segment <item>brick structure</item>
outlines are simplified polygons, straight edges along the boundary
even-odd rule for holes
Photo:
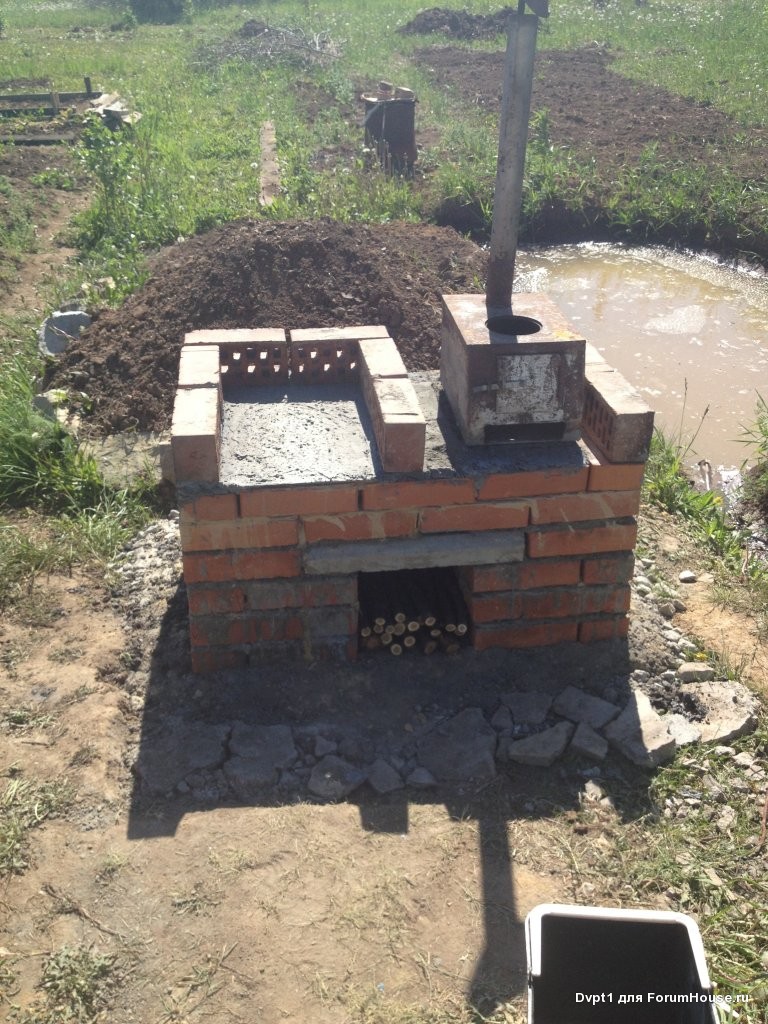
[[[186,336],[171,435],[180,504],[184,575],[188,591],[193,668],[197,671],[254,664],[267,657],[355,658],[358,632],[358,573],[448,566],[455,570],[469,609],[471,643],[477,649],[602,640],[626,635],[637,515],[653,415],[626,383],[587,346],[583,442],[539,446],[534,457],[513,445],[467,449],[457,433],[446,440],[452,459],[433,467],[432,442],[450,430],[443,407],[426,408],[436,384],[416,391],[384,327],[315,331],[200,331]],[[232,381],[253,386],[256,402],[260,383],[300,379],[356,381],[368,407],[381,465],[369,478],[284,485],[234,486],[219,478],[219,431],[223,400]]]

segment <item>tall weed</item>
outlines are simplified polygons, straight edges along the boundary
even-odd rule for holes
[[[6,358],[0,365],[0,508],[19,508],[31,506],[50,512],[62,512],[82,509],[98,502],[103,486],[95,461],[83,451],[78,442],[56,421],[45,417],[32,406],[34,388],[27,363],[19,355]]]

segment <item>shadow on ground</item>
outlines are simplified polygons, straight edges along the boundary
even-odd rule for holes
[[[611,754],[604,763],[566,755],[549,768],[502,762],[494,757],[498,730],[497,713],[510,693],[559,694],[569,683],[595,693],[629,694],[630,657],[625,642],[513,652],[463,650],[460,654],[395,659],[382,651],[351,664],[273,663],[254,670],[220,672],[204,678],[178,668],[189,664],[185,589],[182,583],[170,602],[154,649],[136,757],[127,836],[135,841],[175,835],[184,815],[231,806],[277,807],[305,802],[321,803],[330,798],[312,791],[312,781],[328,756],[349,766],[348,791],[339,798],[358,807],[361,829],[368,833],[408,835],[410,815],[419,804],[443,804],[452,820],[477,822],[485,947],[476,967],[467,999],[479,1014],[526,989],[526,963],[523,916],[516,902],[513,860],[508,825],[515,820],[543,818],[578,807],[586,780],[597,777],[622,819],[630,820],[647,809],[647,774]],[[422,763],[427,738],[461,715],[481,723],[476,745],[463,746],[444,760],[443,772],[430,782]],[[381,794],[365,778],[376,761],[386,761],[400,787]],[[279,764],[259,761],[258,743],[266,736]]]

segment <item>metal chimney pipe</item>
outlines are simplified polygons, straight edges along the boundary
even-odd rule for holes
[[[509,20],[500,119],[498,160],[493,208],[489,266],[486,287],[486,305],[490,317],[510,312],[522,196],[522,191],[538,22],[537,15],[527,15],[519,12],[511,14]]]

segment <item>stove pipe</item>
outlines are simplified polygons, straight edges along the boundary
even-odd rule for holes
[[[520,10],[509,17],[499,132],[499,145],[494,199],[489,263],[486,287],[486,304],[489,318],[511,314],[514,271],[522,197],[522,191],[538,22],[538,16],[522,14]]]

